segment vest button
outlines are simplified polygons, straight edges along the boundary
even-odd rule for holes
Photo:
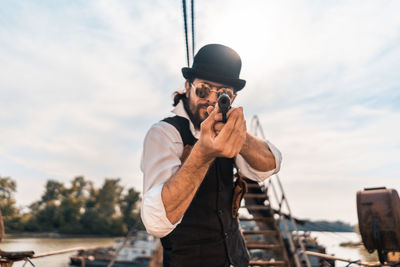
[[[226,231],[224,234],[226,240],[227,238],[228,240],[229,235]]]

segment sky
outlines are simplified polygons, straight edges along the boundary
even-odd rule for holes
[[[243,106],[248,126],[253,116],[258,115],[266,137],[282,151],[283,159],[280,175],[293,215],[299,218],[338,220],[356,224],[356,192],[366,187],[384,186],[400,190],[400,21],[398,1],[205,1],[195,1],[195,50],[208,43],[220,43],[231,47],[239,53],[243,62],[241,76],[248,83],[235,100],[235,105]],[[120,178],[124,186],[142,190],[140,163],[143,139],[149,127],[170,114],[172,107],[172,93],[185,85],[180,69],[186,66],[185,43],[181,1],[102,1],[17,1],[7,0],[2,2],[0,13],[0,175],[17,181],[16,203],[22,207],[38,200],[48,179],[54,179],[67,183],[76,176],[82,175],[100,185],[105,178]]]

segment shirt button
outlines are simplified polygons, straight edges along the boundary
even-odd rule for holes
[[[220,214],[221,216],[223,212],[220,208],[218,211],[219,216]]]

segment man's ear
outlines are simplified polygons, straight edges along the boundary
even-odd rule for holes
[[[231,103],[232,104],[235,99],[237,95],[235,93],[232,98]]]
[[[190,84],[187,80],[185,83],[185,93],[187,98],[189,98]]]

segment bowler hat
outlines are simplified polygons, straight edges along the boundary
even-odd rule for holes
[[[191,79],[198,78],[220,83],[234,87],[236,92],[240,90],[246,85],[246,81],[239,78],[241,67],[241,60],[239,55],[232,49],[226,46],[218,44],[209,44],[202,47],[196,54],[191,68],[186,67],[182,68],[182,73],[185,79]]]

